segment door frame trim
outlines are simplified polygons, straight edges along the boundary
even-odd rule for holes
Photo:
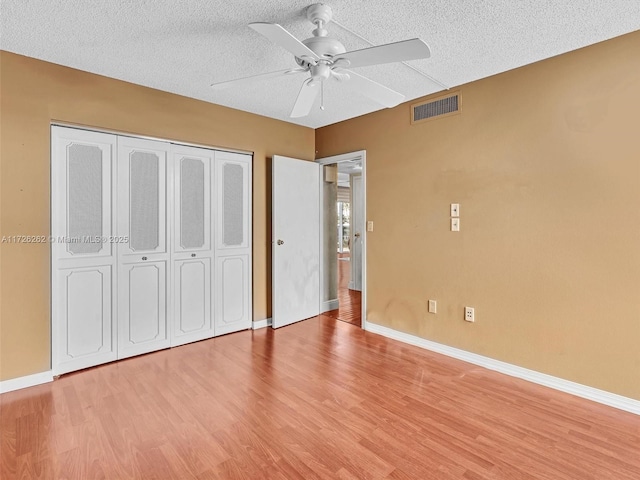
[[[362,164],[363,200],[363,222],[364,226],[362,240],[362,277],[361,328],[366,329],[367,325],[366,311],[367,299],[367,233],[366,229],[367,215],[367,201],[366,150],[360,150],[327,157],[319,158],[315,160],[321,168],[326,165],[336,164],[347,161],[361,160]],[[324,298],[324,289],[322,280],[324,277],[324,253],[321,248],[320,257],[320,276],[321,282],[320,286],[321,290],[320,295],[320,299]],[[324,234],[324,227],[321,215],[320,222],[320,241],[322,241]],[[323,203],[323,189],[320,187],[320,206],[322,209]],[[322,188],[323,176],[321,173],[320,178]]]

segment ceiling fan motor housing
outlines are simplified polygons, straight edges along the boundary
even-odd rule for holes
[[[332,10],[327,4],[317,3],[307,7],[306,14],[308,20],[317,26],[313,31],[313,36],[301,42],[321,58],[331,59],[335,56],[346,52],[344,45],[336,39],[328,36],[328,31],[324,28],[327,23],[331,21],[332,15]],[[304,67],[308,67],[311,63],[306,59],[296,58],[297,63]]]
[[[321,37],[315,36],[304,40],[301,42],[305,45],[320,57],[329,59],[335,56],[346,52],[344,45],[339,41],[337,39],[326,36]]]

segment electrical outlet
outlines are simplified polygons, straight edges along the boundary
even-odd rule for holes
[[[458,218],[451,218],[451,231],[458,232],[456,231],[460,231],[460,219]]]
[[[429,300],[428,303],[428,312],[431,313],[437,313],[437,302],[434,300]]]
[[[464,314],[464,319],[469,322],[475,322],[475,318],[474,309],[473,307],[465,307]]]
[[[367,231],[369,232],[373,232],[374,230],[374,225],[373,221],[367,221]]]

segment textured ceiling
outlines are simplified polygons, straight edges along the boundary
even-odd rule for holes
[[[150,87],[315,128],[379,110],[380,106],[335,82],[329,82],[325,91],[325,111],[315,107],[309,116],[290,120],[289,115],[304,76],[296,75],[269,79],[259,84],[214,92],[209,84],[295,66],[292,55],[269,42],[246,25],[258,21],[279,23],[300,39],[308,38],[313,27],[305,18],[304,9],[313,1],[255,0],[236,2],[225,0],[0,0],[1,49]],[[432,51],[431,59],[408,62],[447,86],[453,87],[640,29],[640,0],[404,0],[398,1],[370,0],[366,2],[330,0],[335,20],[375,45],[418,37],[426,41]],[[401,63],[362,68],[358,72],[405,95],[408,100],[439,91],[443,88]],[[329,32],[351,50],[369,47],[366,42],[336,24],[328,24]]]

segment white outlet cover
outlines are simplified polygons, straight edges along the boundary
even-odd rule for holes
[[[474,322],[475,320],[475,315],[474,308],[472,307],[465,307],[464,314],[464,319],[469,322]]]
[[[451,218],[451,231],[458,232],[456,231],[460,231],[460,219],[458,218]]]

